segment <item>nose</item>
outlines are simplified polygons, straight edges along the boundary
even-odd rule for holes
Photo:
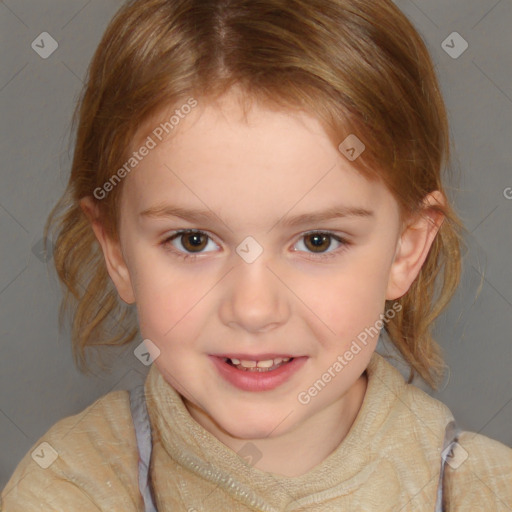
[[[226,325],[253,333],[270,331],[286,323],[290,314],[289,298],[286,293],[286,288],[268,267],[266,261],[260,257],[257,261],[250,263],[243,262],[236,266],[229,274],[226,281],[223,295],[220,302],[219,313],[221,321]]]

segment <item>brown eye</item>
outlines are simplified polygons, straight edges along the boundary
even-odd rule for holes
[[[331,244],[331,235],[324,233],[312,233],[304,236],[305,245],[307,249],[313,252],[323,252],[329,248]]]
[[[181,243],[185,250],[191,252],[199,252],[203,250],[206,246],[208,241],[208,236],[202,233],[193,232],[191,233],[185,233],[180,235]]]
[[[327,258],[333,258],[340,256],[341,252],[345,250],[352,245],[351,242],[341,237],[329,232],[315,231],[311,231],[302,235],[294,246],[294,251],[302,252],[307,257],[316,261]]]
[[[165,239],[161,244],[165,249],[170,251],[179,256],[188,257],[193,257],[200,254],[213,251],[218,248],[218,246],[209,235],[202,231],[188,230],[184,230],[173,233],[173,235]]]

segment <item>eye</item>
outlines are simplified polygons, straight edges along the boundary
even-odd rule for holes
[[[334,256],[333,252],[340,247],[344,248],[350,244],[347,241],[340,237],[328,232],[322,232],[316,231],[304,234],[296,245],[296,251],[303,251],[319,255],[321,257]]]
[[[207,233],[197,230],[182,230],[174,233],[161,242],[162,246],[176,255],[185,259],[190,258],[194,258],[198,255],[205,252],[212,252],[216,250],[218,246]],[[346,249],[350,244],[347,240],[328,232],[315,231],[304,234],[294,247],[294,251],[306,252],[308,254],[316,255],[316,259],[332,257],[336,256],[341,250]]]
[[[176,232],[162,242],[163,246],[183,257],[187,257],[204,252],[210,252],[216,250],[217,245],[205,232],[194,230],[184,230]],[[171,245],[175,249],[169,249]]]

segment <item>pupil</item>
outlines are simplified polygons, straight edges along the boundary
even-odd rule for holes
[[[329,235],[323,234],[312,234],[306,238],[306,244],[311,251],[316,252],[322,252],[322,248],[324,250],[328,248],[330,244],[329,239]],[[312,242],[309,245],[307,242]]]
[[[187,250],[192,249],[203,249],[206,244],[204,238],[202,241],[201,239],[203,235],[197,233],[193,233],[186,236],[185,236],[183,245]]]

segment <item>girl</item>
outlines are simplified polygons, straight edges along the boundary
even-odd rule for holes
[[[446,114],[430,57],[419,35],[392,2],[359,0],[132,0],[122,8],[111,23],[93,59],[77,115],[78,131],[69,186],[46,226],[59,230],[53,261],[66,290],[64,305],[73,305],[73,341],[77,363],[83,371],[87,346],[127,344],[140,332],[145,342],[134,350],[141,360],[153,363],[143,387],[109,393],[77,415],[58,421],[22,460],[2,494],[4,512],[45,510],[60,511],[369,511],[512,510],[512,449],[483,436],[459,431],[448,408],[410,383],[416,373],[435,389],[443,373],[441,350],[429,333],[433,322],[452,296],[460,275],[460,223],[444,192],[441,176],[450,156]],[[409,383],[374,349],[383,329],[412,368]],[[121,325],[135,304],[138,319],[129,333]]]

